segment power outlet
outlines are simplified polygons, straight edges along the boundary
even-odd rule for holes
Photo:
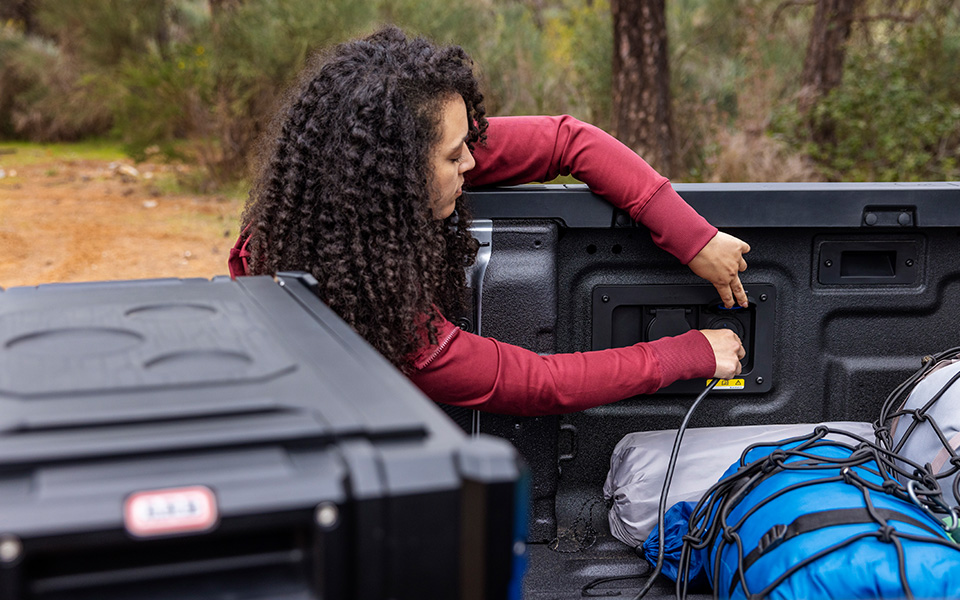
[[[723,391],[739,391],[747,393],[769,392],[772,384],[772,349],[776,291],[772,285],[765,284],[746,285],[749,307],[724,308],[713,286],[706,285],[597,286],[593,292],[593,346],[595,350],[625,346],[681,334],[692,329],[729,329],[741,338],[746,351],[741,376],[717,388]],[[705,380],[676,382],[658,393],[688,393],[700,391],[705,386]]]

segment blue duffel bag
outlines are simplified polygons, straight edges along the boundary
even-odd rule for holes
[[[764,598],[787,599],[834,598],[960,598],[960,550],[945,531],[937,510],[950,514],[935,481],[926,481],[919,496],[878,468],[877,456],[884,451],[869,441],[852,435],[850,444],[822,439],[827,432],[844,434],[821,427],[812,434],[773,445],[751,446],[694,508],[675,506],[668,514],[665,558],[677,560],[678,591],[685,596],[687,583],[698,579],[707,581],[718,598]],[[648,558],[657,556],[657,531],[652,532],[645,546]],[[669,521],[688,517],[688,530]]]

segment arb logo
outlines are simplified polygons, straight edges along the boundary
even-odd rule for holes
[[[218,518],[215,494],[209,488],[202,486],[192,486],[139,492],[129,495],[124,506],[124,520],[127,531],[136,537],[147,537],[209,530],[216,525]]]

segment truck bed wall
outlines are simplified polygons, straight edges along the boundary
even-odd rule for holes
[[[752,245],[742,279],[748,292],[762,283],[775,289],[775,308],[763,326],[772,329],[768,391],[743,393],[732,390],[712,393],[690,422],[693,427],[748,424],[816,422],[826,420],[875,420],[881,402],[897,384],[919,368],[922,356],[960,344],[960,185],[944,184],[829,184],[677,185],[678,192],[707,220]],[[483,334],[543,353],[592,350],[594,343],[594,289],[598,286],[698,285],[703,283],[676,259],[652,244],[649,232],[579,186],[528,186],[472,193],[475,218],[493,221],[492,251],[482,290]],[[523,418],[482,415],[480,429],[511,439],[532,466],[534,503],[529,530],[532,543],[554,538],[557,525],[569,526],[586,501],[599,496],[613,447],[622,436],[633,431],[677,428],[694,395],[690,392],[640,397],[561,417]],[[893,273],[882,272],[888,259]]]

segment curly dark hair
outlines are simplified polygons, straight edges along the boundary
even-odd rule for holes
[[[464,268],[474,261],[478,244],[467,231],[471,217],[459,198],[454,215],[442,221],[435,218],[431,208],[432,170],[429,157],[440,140],[443,105],[459,94],[468,110],[468,146],[483,140],[487,124],[482,98],[470,58],[460,46],[439,46],[421,38],[409,38],[396,27],[386,27],[367,37],[338,45],[306,68],[285,110],[280,113],[268,151],[264,154],[242,220],[249,237],[251,274],[269,274],[292,270],[309,271],[318,281],[321,298],[393,364],[408,373],[426,330],[430,343],[437,343],[433,318],[439,312],[448,317],[463,308],[465,289]]]

